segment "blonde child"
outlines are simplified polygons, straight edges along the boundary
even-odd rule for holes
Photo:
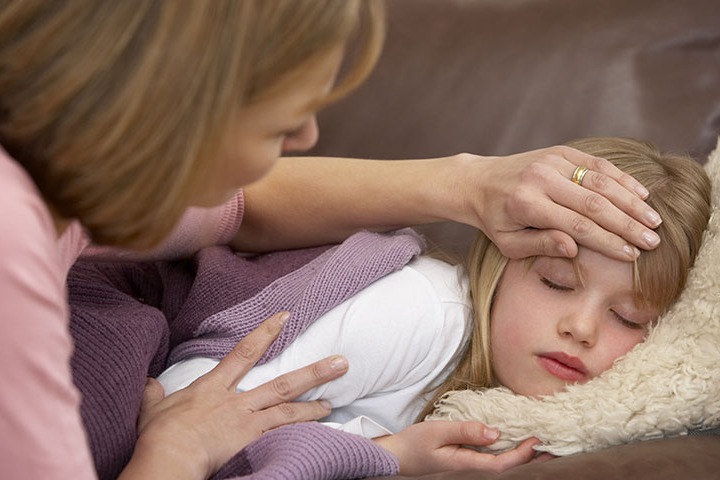
[[[434,402],[448,390],[484,388],[503,385],[523,395],[549,395],[569,384],[586,382],[611,367],[614,361],[644,339],[649,327],[679,296],[698,250],[709,215],[710,182],[700,165],[688,157],[661,153],[650,144],[626,138],[590,138],[570,143],[581,151],[607,158],[624,172],[634,176],[650,189],[649,204],[663,215],[664,222],[657,230],[663,241],[657,250],[643,253],[633,265],[582,247],[574,259],[541,256],[516,260],[506,258],[481,232],[474,242],[465,269],[428,257],[418,257],[401,270],[381,279],[319,318],[309,329],[275,359],[250,371],[237,386],[239,391],[254,387],[281,373],[336,352],[344,354],[352,365],[346,376],[308,392],[302,399],[324,398],[334,405],[331,414],[324,419],[347,431],[377,438],[377,442],[400,457],[401,472],[418,474],[434,471],[417,446],[434,422],[409,426],[432,411]],[[186,385],[218,364],[212,358],[193,357],[173,365],[159,377],[168,393]],[[486,454],[484,468],[500,470],[532,459],[531,440],[512,451],[496,456]],[[445,447],[445,455],[458,455],[458,450]]]

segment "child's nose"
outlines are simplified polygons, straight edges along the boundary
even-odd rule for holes
[[[571,339],[582,344],[587,347],[591,347],[595,345],[598,335],[598,316],[590,311],[579,311],[569,313],[563,317],[558,323],[558,332],[560,336]]]

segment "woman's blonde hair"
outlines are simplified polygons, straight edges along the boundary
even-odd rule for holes
[[[710,214],[711,183],[701,165],[688,156],[662,153],[650,143],[629,138],[611,137],[599,137],[576,140],[567,144],[586,153],[607,159],[621,170],[637,179],[651,192],[646,202],[661,215],[663,222],[656,230],[662,241],[655,250],[643,252],[635,262],[634,275],[635,300],[638,305],[650,307],[663,312],[675,302],[684,288],[689,271],[695,261]],[[450,390],[476,389],[497,386],[492,368],[490,341],[490,316],[494,294],[508,260],[482,232],[478,232],[467,259],[466,268],[468,274],[473,312],[473,328],[468,346],[454,371],[440,387],[417,419],[421,420],[432,412],[436,401]]]
[[[80,219],[95,242],[137,248],[151,247],[167,235],[194,197],[201,192],[221,158],[220,151],[239,110],[311,65],[313,60],[352,40],[353,49],[352,63],[330,96],[332,100],[348,92],[366,77],[379,55],[384,31],[382,0],[73,0],[59,1],[7,0],[0,11],[0,144],[29,172],[50,207],[63,217]]]

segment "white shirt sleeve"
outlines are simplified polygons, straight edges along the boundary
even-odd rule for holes
[[[330,422],[321,422],[325,425],[342,431],[347,433],[351,433],[371,439],[392,434],[392,432],[368,417],[364,416],[358,416],[344,423]]]
[[[279,356],[266,364],[257,366],[246,375],[237,387],[239,391],[251,389],[280,375],[331,355],[342,354],[349,359],[349,370],[343,377],[308,391],[299,400],[326,399],[333,405],[333,412],[325,421],[343,424],[359,416],[367,416],[395,433],[409,425],[424,406],[428,391],[446,377],[447,368],[463,345],[469,314],[464,285],[460,282],[456,268],[436,260],[422,258],[412,262],[404,268],[379,280],[325,314],[313,324]],[[175,364],[159,378],[169,393],[190,383],[194,378],[210,370],[217,362],[209,359],[194,358]]]

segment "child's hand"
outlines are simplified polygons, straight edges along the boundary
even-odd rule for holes
[[[462,446],[483,446],[491,444],[498,438],[498,431],[477,422],[427,421],[412,425],[397,434],[376,438],[375,442],[399,458],[401,475],[419,475],[452,470],[482,470],[501,472],[509,468],[529,462],[534,458],[536,453],[532,447],[538,443],[538,439],[528,439],[514,449],[500,454],[483,453]]]

